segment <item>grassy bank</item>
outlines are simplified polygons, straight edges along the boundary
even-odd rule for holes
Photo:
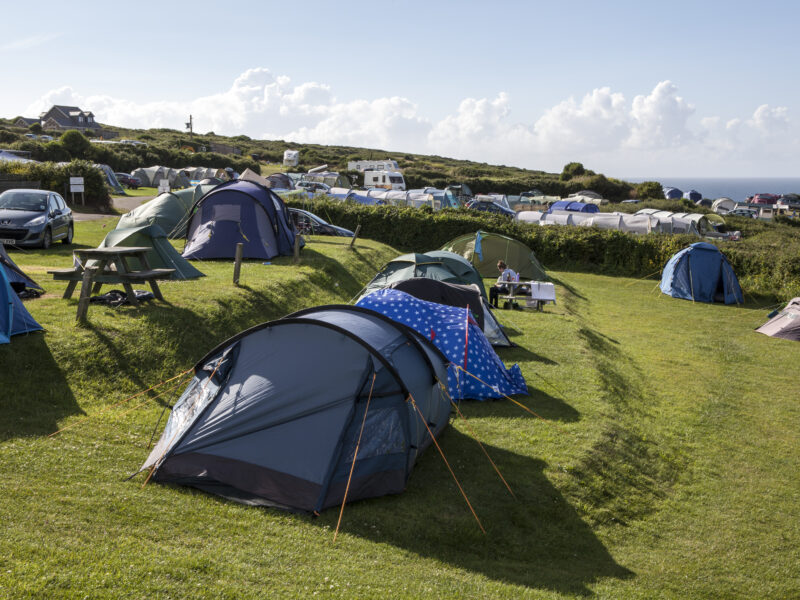
[[[519,362],[531,392],[518,400],[547,420],[536,419],[508,401],[463,405],[468,424],[456,418],[442,436],[442,446],[488,533],[482,536],[440,457],[431,450],[419,462],[404,494],[355,503],[346,508],[340,541],[331,543],[338,513],[331,509],[318,519],[237,505],[193,490],[124,480],[141,465],[164,403],[174,402],[177,390],[152,400],[138,399],[112,406],[130,395],[185,370],[216,343],[245,328],[307,306],[348,301],[396,250],[366,239],[350,252],[347,240],[311,238],[299,268],[288,259],[246,263],[240,289],[231,286],[232,264],[220,261],[197,263],[208,278],[162,285],[168,303],[114,309],[92,305],[87,328],[74,326],[76,303],[60,299],[64,287],[48,280],[46,269],[70,264],[70,248],[11,254],[49,293],[27,305],[48,332],[15,338],[0,349],[0,472],[5,500],[0,505],[0,597],[40,597],[360,597],[547,598],[594,595],[605,598],[786,598],[800,594],[800,520],[797,384],[790,367],[800,361],[800,345],[753,333],[767,312],[751,304],[743,308],[694,304],[657,295],[652,281],[555,271],[559,303],[542,313],[504,312],[498,314],[518,347],[501,351],[505,363]],[[111,222],[78,223],[76,241],[96,246]],[[481,439],[513,489],[516,499],[507,492],[472,438],[473,431]],[[314,366],[297,359],[297,376],[313,376]],[[46,434],[72,426],[52,439]]]

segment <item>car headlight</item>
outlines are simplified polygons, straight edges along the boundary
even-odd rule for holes
[[[46,220],[46,217],[47,216],[44,215],[36,217],[25,224],[26,227],[32,227],[44,224]]]

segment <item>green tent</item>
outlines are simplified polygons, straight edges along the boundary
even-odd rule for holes
[[[362,297],[376,290],[382,289],[393,283],[406,280],[415,277],[424,277],[450,283],[467,285],[476,284],[485,300],[486,294],[481,276],[470,262],[457,254],[441,250],[428,252],[424,254],[416,253],[401,255],[386,264],[367,286],[362,293]]]
[[[171,279],[176,280],[194,279],[205,275],[198,270],[179,254],[170,243],[162,228],[157,225],[146,225],[144,226],[112,230],[101,243],[99,247],[132,246],[137,247],[152,247],[147,256],[150,268],[168,268],[175,269]],[[143,269],[136,259],[129,259],[131,268],[136,269]]]
[[[200,185],[190,188],[162,194],[121,216],[116,229],[124,229],[154,224],[158,224],[170,239],[184,238],[189,217],[189,213],[195,202],[216,186],[210,185]]]
[[[497,261],[503,260],[507,266],[519,274],[520,279],[531,280],[548,280],[544,269],[538,261],[534,253],[524,244],[512,238],[495,233],[477,231],[477,232],[461,236],[448,242],[443,246],[441,250],[452,252],[464,257],[475,267],[482,277],[498,277]]]

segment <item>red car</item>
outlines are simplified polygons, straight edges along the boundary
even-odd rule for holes
[[[780,198],[780,196],[774,194],[764,193],[758,193],[747,200],[751,204],[770,204],[768,205],[776,204]]]
[[[120,184],[125,186],[131,189],[136,189],[139,187],[140,183],[139,179],[130,175],[126,173],[115,173],[115,175]]]

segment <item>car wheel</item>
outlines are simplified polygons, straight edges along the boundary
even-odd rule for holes
[[[67,245],[71,244],[73,239],[74,233],[74,228],[72,224],[70,224],[68,229],[67,236],[61,240],[63,244]]]
[[[41,244],[41,249],[47,249],[51,247],[52,241],[52,233],[50,229],[46,227],[44,234]]]

